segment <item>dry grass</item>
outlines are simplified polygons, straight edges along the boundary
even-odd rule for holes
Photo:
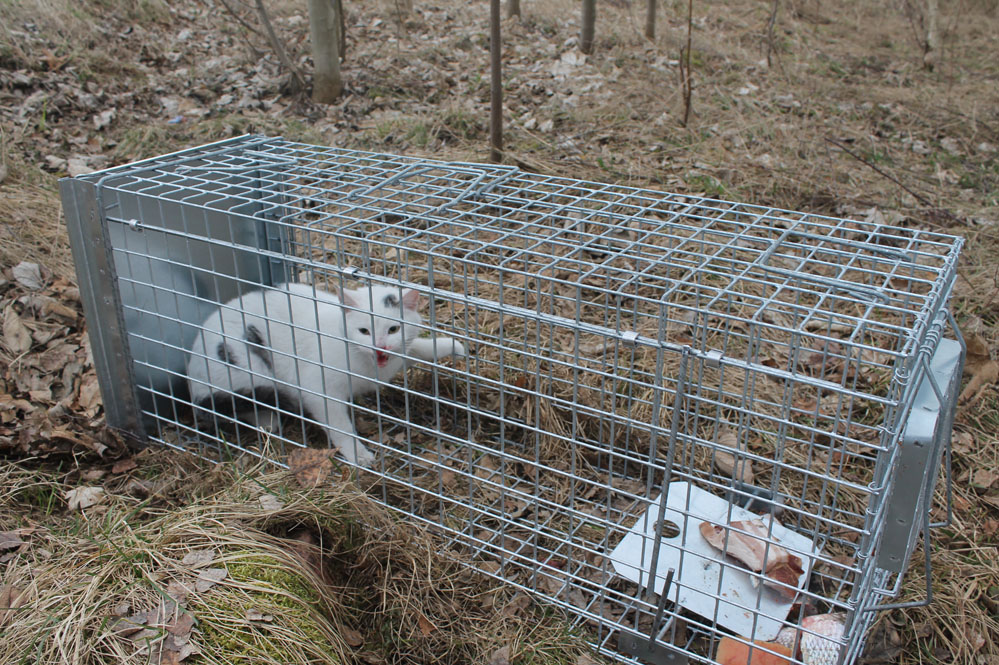
[[[196,619],[191,642],[201,650],[198,662],[389,663],[482,663],[503,646],[523,662],[570,663],[586,650],[583,641],[570,635],[558,614],[514,600],[514,593],[456,560],[439,555],[437,542],[419,528],[403,523],[348,484],[303,490],[285,473],[238,472],[233,466],[211,469],[186,462],[172,467],[173,477],[181,479],[187,491],[170,501],[135,498],[123,476],[106,483],[107,500],[80,513],[64,511],[62,495],[71,486],[37,469],[9,463],[0,470],[0,531],[45,521],[47,528],[28,528],[26,547],[5,567],[0,586],[13,585],[23,594],[3,629],[0,663],[17,663],[29,652],[36,663],[128,663],[143,660],[140,643],[122,637],[116,617],[161,607],[160,627],[187,611]],[[228,577],[208,591],[193,591],[196,574],[206,566],[228,570]],[[137,458],[141,470],[178,456],[150,451]],[[194,551],[211,551],[213,559],[197,570],[184,557]],[[191,591],[186,601],[170,605],[169,596],[177,597],[174,582]],[[245,617],[250,609],[272,618],[252,621]],[[167,633],[150,638],[153,652]]]

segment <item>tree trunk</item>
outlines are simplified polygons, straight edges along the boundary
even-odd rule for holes
[[[327,104],[335,102],[339,97],[343,88],[340,69],[341,39],[341,23],[333,0],[308,0],[310,23],[310,31],[315,69],[312,98],[315,102]]]
[[[500,0],[490,0],[490,56],[491,102],[490,125],[490,141],[491,145],[490,158],[492,162],[497,163],[502,161],[503,140],[502,135],[502,84],[501,61],[500,8]]]
[[[940,38],[938,24],[938,0],[926,0],[924,13],[926,34],[925,35],[924,53],[923,64],[925,69],[932,71],[939,60]]]
[[[509,18],[521,16],[520,0],[507,0],[507,15]]]
[[[595,17],[595,0],[583,0],[582,7],[582,23],[580,41],[580,50],[586,54],[591,54],[593,45]]]
[[[646,14],[645,33],[646,38],[650,40],[655,40],[656,8],[656,0],[647,0]]]

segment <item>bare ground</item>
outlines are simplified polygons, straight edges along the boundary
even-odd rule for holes
[[[694,3],[691,62],[694,85],[690,119],[684,127],[678,61],[686,36],[686,2],[665,2],[655,42],[642,38],[642,2],[600,4],[594,53],[584,58],[577,50],[578,6],[565,0],[525,2],[523,19],[504,21],[507,162],[540,172],[711,196],[789,209],[865,218],[959,234],[967,238],[952,308],[970,344],[969,368],[983,379],[959,408],[955,428],[953,525],[933,532],[933,605],[885,613],[869,642],[869,662],[999,663],[999,476],[999,389],[985,367],[999,335],[999,58],[999,10],[994,0],[964,0],[946,5],[940,18],[943,48],[934,71],[924,70],[918,2],[798,1],[779,2],[773,32],[768,36],[769,2]],[[250,131],[341,147],[479,161],[487,159],[488,45],[485,7],[457,2],[415,2],[416,12],[400,19],[393,3],[348,4],[345,97],[327,108],[285,94],[287,77],[264,42],[213,2],[110,0],[73,5],[59,0],[11,0],[0,5],[0,173],[0,255],[6,280],[0,287],[4,316],[3,393],[0,397],[0,455],[28,464],[51,484],[72,489],[90,472],[117,493],[131,470],[113,471],[114,459],[128,454],[103,427],[56,187],[57,178]],[[272,3],[274,23],[293,57],[307,70],[307,24],[296,3]],[[57,523],[68,515],[59,497],[50,510],[25,509],[19,523]],[[27,289],[11,269],[24,259],[43,265],[41,290]],[[919,565],[913,565],[900,601],[918,601],[925,593]],[[172,462],[146,462],[149,468],[173,469]],[[161,505],[177,505],[167,491]]]

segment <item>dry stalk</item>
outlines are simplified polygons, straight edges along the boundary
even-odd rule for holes
[[[681,82],[684,107],[684,112],[682,122],[683,127],[687,126],[691,109],[692,97],[691,50],[692,36],[692,6],[693,0],[688,0],[687,32],[686,37],[686,46],[682,48],[679,60],[680,65],[679,70]]]

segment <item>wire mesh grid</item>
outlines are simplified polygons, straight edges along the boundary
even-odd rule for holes
[[[301,282],[312,314],[292,327],[373,353],[378,342],[347,341],[347,317],[373,310],[375,302],[331,307],[322,294],[369,286],[420,294],[423,318],[381,314],[429,339],[458,340],[468,354],[430,356],[392,379],[341,366],[337,374],[378,389],[353,401],[351,427],[378,459],[359,476],[379,501],[435,528],[480,569],[569,609],[602,652],[629,662],[719,661],[725,640],[809,664],[807,615],[833,613],[843,628],[824,637],[842,663],[856,659],[877,606],[894,593],[929,504],[949,431],[954,373],[933,371],[950,321],[946,308],[961,242],[955,236],[522,172],[516,168],[431,161],[244,137],[78,179],[64,188],[67,209],[96,208],[113,266],[116,317],[128,350],[126,391],[109,371],[101,386],[126,405],[135,389],[137,420],[109,412],[109,423],[144,432],[154,441],[216,458],[244,452],[282,463],[296,446],[326,446],[329,417],[302,409],[302,396],[275,405],[285,417],[265,430],[212,401],[208,418],[194,418],[186,368],[192,360],[247,371],[236,359],[198,342],[220,302],[242,322],[225,343],[248,344],[246,307],[255,289],[284,294],[279,282]],[[892,503],[910,411],[928,401],[941,414],[918,435],[930,443],[914,464],[918,499]],[[892,519],[905,527],[907,542],[884,563],[885,532]],[[251,365],[248,370],[287,392],[317,390]],[[254,316],[276,336],[289,315],[273,307]],[[276,403],[253,393],[241,395],[258,417]],[[794,576],[777,578],[768,567],[777,558],[801,568]],[[298,368],[318,360],[297,348],[283,355]],[[325,312],[341,317],[340,333],[319,329]],[[763,552],[756,570],[739,548],[747,545]],[[77,255],[82,274],[100,272],[94,259]],[[207,388],[232,397],[232,379]],[[711,526],[724,535],[710,546]]]

